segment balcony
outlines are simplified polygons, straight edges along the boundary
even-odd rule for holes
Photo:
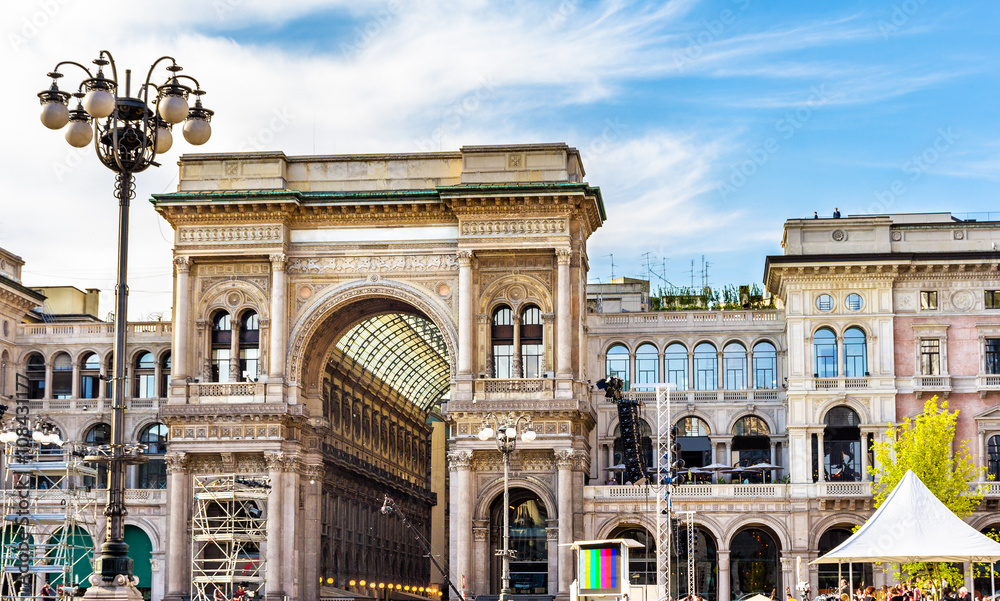
[[[786,496],[789,485],[783,484],[688,484],[674,487],[672,494],[673,499],[695,500],[700,499],[737,499],[782,498]],[[655,487],[636,486],[591,486],[586,488],[585,495],[596,500],[647,500],[656,501]]]
[[[74,413],[80,411],[93,411],[98,412],[111,410],[111,399],[55,399],[27,400],[27,406],[32,412],[40,411],[57,413],[63,411]],[[135,410],[148,410],[154,412],[158,410],[161,404],[165,404],[167,399],[143,398],[126,398],[126,409]]]
[[[980,489],[984,491],[985,498],[991,498],[995,499],[1000,498],[1000,482],[987,482],[979,484]]]
[[[636,313],[594,314],[591,319],[596,319],[596,324],[613,326],[634,325],[657,328],[667,326],[673,329],[686,327],[703,329],[707,327],[720,329],[743,325],[778,325],[784,320],[778,310],[717,310],[715,311],[661,311]]]
[[[842,498],[846,497],[853,498],[864,498],[872,496],[872,482],[824,482],[817,485],[819,489],[818,493],[820,497],[833,497]]]
[[[266,388],[264,383],[260,382],[206,383],[195,382],[188,385],[190,403],[223,404],[264,403],[266,396]]]
[[[111,323],[80,323],[76,324],[56,323],[22,324],[17,326],[18,342],[39,344],[57,341],[69,343],[95,339],[109,341],[113,339],[115,326]],[[132,322],[127,325],[127,340],[131,342],[137,342],[145,340],[151,341],[170,342],[172,334],[172,323],[167,321],[156,321],[152,322]]]
[[[670,399],[672,403],[732,402],[743,403],[748,402],[775,401],[779,399],[779,389],[752,389],[750,390],[725,390],[703,391],[670,391]],[[650,405],[656,405],[656,392],[651,390],[633,390],[622,393],[625,399],[638,401]],[[611,403],[610,398],[605,401]]]
[[[868,388],[871,384],[869,377],[829,377],[825,378],[817,377],[812,378],[813,390],[855,390]]]
[[[952,389],[951,382],[951,376],[945,375],[918,375],[913,377],[913,389],[917,399],[919,399],[923,393],[940,393],[946,399],[948,398]]]
[[[988,392],[993,392],[1000,391],[1000,375],[996,374],[981,374],[977,376],[976,382],[976,386],[981,398],[984,398]]]

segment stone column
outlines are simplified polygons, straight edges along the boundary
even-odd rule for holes
[[[869,437],[869,433],[862,429],[861,434],[861,481],[865,482],[869,480],[868,474],[869,464],[868,459],[869,443],[868,445]]]
[[[238,315],[232,313],[230,323],[230,354],[231,358],[230,365],[229,382],[238,382],[242,380],[242,376],[239,361],[239,347],[240,319]]]
[[[188,478],[185,453],[170,452],[164,456],[168,476],[167,535],[167,582],[165,599],[177,601],[190,593],[189,562],[190,543],[187,539],[189,499]]]
[[[304,534],[305,542],[302,561],[304,568],[304,583],[302,587],[302,599],[319,599],[320,593],[319,587],[321,552],[321,497],[324,471],[322,465],[307,465],[304,471],[305,488],[304,511]]]
[[[556,588],[559,581],[559,569],[561,564],[556,556],[555,549],[562,549],[558,546],[560,529],[557,527],[547,527],[546,531],[547,549],[550,560],[548,562],[548,594],[554,596],[557,594]],[[549,520],[550,525],[554,520]]]
[[[717,381],[716,390],[722,390],[725,388],[724,384],[725,380],[724,363],[724,354],[721,350],[717,350]]]
[[[521,318],[519,314],[512,315],[513,329],[513,347],[512,351],[511,378],[523,378],[522,359],[521,355],[520,332]]]
[[[173,340],[171,360],[172,379],[182,379],[189,375],[187,359],[188,347],[188,330],[187,325],[190,321],[189,316],[189,283],[190,261],[188,256],[176,256],[174,260],[176,275],[176,286],[172,320],[173,324]]]
[[[572,251],[568,248],[557,248],[555,252],[557,261],[557,332],[557,377],[562,378],[572,377],[572,330],[570,321],[571,317],[570,286],[570,266]]]
[[[282,380],[284,373],[285,343],[285,325],[287,321],[286,274],[285,269],[287,256],[283,254],[270,255],[272,270],[270,320],[271,328],[270,332],[269,369],[269,379]]]
[[[43,392],[43,399],[52,399],[53,366],[53,363],[50,361],[45,361],[45,389]]]
[[[836,376],[841,377],[845,376],[844,353],[844,340],[842,336],[836,336],[837,350],[837,371]]]
[[[718,601],[730,601],[731,591],[732,587],[730,579],[730,551],[717,551],[718,571]]]
[[[818,483],[822,483],[825,482],[825,472],[824,449],[824,430],[817,431],[817,456],[818,478]]]
[[[732,436],[729,436],[725,442],[724,458],[722,462],[728,465],[732,465]]]
[[[557,556],[558,566],[558,594],[568,596],[573,578],[572,550],[570,546],[573,541],[573,490],[572,481],[575,453],[572,449],[559,449],[554,452],[557,470],[558,518],[558,552]],[[550,561],[553,556],[550,551]]]
[[[72,365],[71,398],[75,399],[79,398],[80,372],[80,368],[79,361],[74,361]]]
[[[475,493],[472,489],[471,464],[473,453],[470,449],[451,452],[448,457],[451,480],[449,492],[452,518],[450,522],[451,533],[450,538],[453,542],[450,551],[450,563],[457,588],[461,589],[463,579],[470,585],[475,576],[472,571],[472,524],[473,502]],[[449,592],[448,597],[454,594]]]
[[[264,454],[268,469],[271,488],[268,492],[268,499],[266,531],[267,537],[265,559],[266,601],[282,601],[285,594],[284,582],[282,581],[283,547],[282,526],[283,506],[283,470],[287,460],[284,452],[268,452]]]
[[[980,428],[978,431],[978,435],[977,440],[978,440],[976,461],[981,465],[986,464],[986,435],[985,430]],[[985,483],[987,474],[984,470],[980,472],[979,481]]]
[[[282,545],[283,555],[281,569],[283,587],[286,594],[292,599],[303,599],[301,592],[301,584],[297,575],[303,565],[302,555],[303,551],[296,543],[296,535],[301,529],[299,506],[300,478],[298,467],[298,456],[286,454],[282,479],[282,531]]]
[[[472,251],[462,250],[458,253],[459,275],[459,287],[458,291],[459,305],[458,329],[459,337],[458,360],[458,375],[471,377],[472,367],[473,341],[472,343],[474,297],[472,286]]]
[[[747,348],[746,370],[747,376],[747,390],[755,390],[754,381],[753,354],[753,346]],[[772,457],[773,459],[773,452]]]

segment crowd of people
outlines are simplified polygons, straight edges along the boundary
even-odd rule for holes
[[[947,585],[939,591],[935,585],[922,587],[914,583],[904,582],[897,585],[883,585],[878,588],[869,585],[852,590],[846,579],[843,579],[835,594],[827,596],[840,601],[934,601],[939,597],[941,601],[990,601],[990,592],[983,593],[977,590],[971,592],[964,586],[956,588]]]

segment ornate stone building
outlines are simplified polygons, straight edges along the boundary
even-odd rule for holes
[[[778,309],[648,312],[648,288],[635,281],[594,291],[610,302],[587,304],[587,240],[606,218],[599,189],[586,184],[579,152],[563,144],[463,148],[454,153],[295,157],[266,153],[183,156],[178,192],[154,196],[154,207],[175,230],[173,322],[130,324],[130,433],[157,445],[162,473],[130,471],[130,524],[149,536],[151,597],[179,599],[191,590],[195,484],[207,476],[230,474],[267,481],[266,544],[242,549],[241,561],[263,564],[269,598],[316,599],[327,585],[363,594],[376,581],[424,586],[442,580],[398,517],[379,513],[388,494],[448,563],[453,580],[468,596],[498,594],[503,511],[509,512],[517,558],[512,567],[516,594],[567,598],[575,572],[568,542],[622,534],[647,544],[633,555],[632,578],[640,586],[654,579],[655,500],[649,488],[618,482],[617,413],[593,383],[611,373],[630,382],[627,394],[652,399],[637,384],[666,381],[677,385],[672,400],[687,466],[773,464],[773,469],[701,476],[674,493],[674,509],[694,512],[696,591],[718,601],[810,580],[815,591],[828,587],[837,574],[805,563],[836,544],[871,512],[871,446],[892,422],[915,412],[929,394],[945,394],[960,413],[960,431],[992,474],[1000,473],[1000,286],[997,224],[961,222],[944,215],[855,217],[787,222],[782,256],[768,257],[764,277]],[[53,417],[67,438],[97,438],[111,347],[110,326],[102,322],[21,324],[39,298],[3,266],[4,395],[16,373],[33,380],[33,407]],[[537,437],[512,453],[509,508],[503,505],[502,460],[494,442],[478,439],[487,413],[530,414]],[[987,481],[987,500],[974,525],[992,527],[1000,488]],[[854,580],[881,584],[881,570],[858,564]],[[646,409],[647,434],[658,426]],[[655,463],[647,435],[647,464]]]

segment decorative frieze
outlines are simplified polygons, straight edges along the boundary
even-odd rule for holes
[[[440,254],[438,255],[393,255],[361,257],[299,258],[291,259],[288,264],[288,271],[292,273],[328,273],[343,274],[413,272],[436,272],[458,270],[459,261],[456,255]]]
[[[282,226],[274,225],[257,226],[253,225],[238,226],[181,227],[178,231],[177,236],[178,244],[237,244],[275,242],[282,242]]]
[[[461,225],[461,236],[484,237],[538,236],[560,235],[568,233],[568,220],[564,218],[533,218],[515,220],[499,219],[464,221]]]

